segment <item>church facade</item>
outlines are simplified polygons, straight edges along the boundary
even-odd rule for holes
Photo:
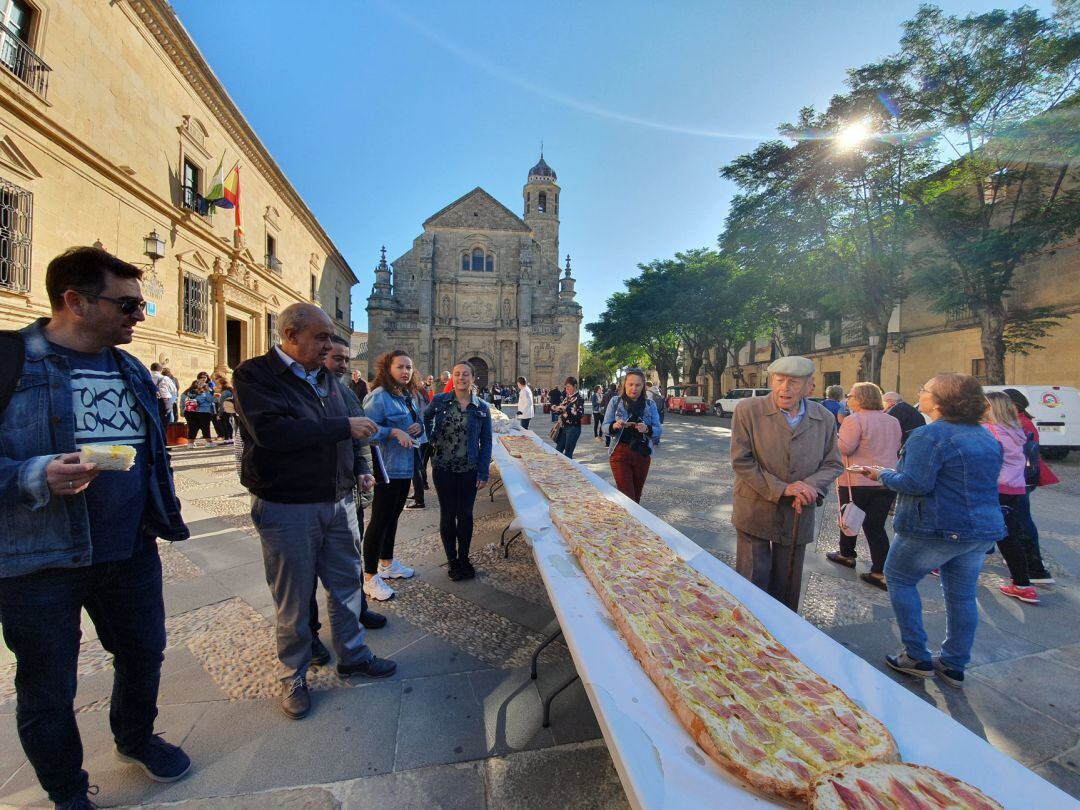
[[[477,370],[478,385],[511,384],[517,376],[526,376],[533,387],[554,387],[578,371],[581,307],[576,302],[569,255],[562,270],[559,261],[559,188],[556,175],[542,157],[530,171],[522,193],[523,217],[517,216],[479,186],[428,218],[408,251],[388,265],[385,252],[375,271],[375,283],[367,302],[369,374],[378,356],[393,349],[405,349],[422,375],[450,369],[459,360],[469,360]]]

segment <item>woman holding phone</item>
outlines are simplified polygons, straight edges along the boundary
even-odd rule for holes
[[[363,541],[364,591],[372,600],[387,601],[396,593],[386,584],[385,579],[413,577],[415,570],[400,563],[393,557],[394,543],[399,517],[405,505],[420,446],[426,439],[423,427],[408,389],[413,373],[412,359],[403,350],[393,350],[377,359],[374,386],[363,403],[365,415],[379,426],[371,441],[373,459],[381,469],[376,471],[376,482],[370,520]]]
[[[609,462],[618,490],[636,502],[640,502],[645,481],[651,465],[651,455],[662,434],[662,426],[656,406],[645,394],[645,374],[641,369],[632,368],[627,371],[618,394],[609,401],[603,421],[604,433],[612,439],[609,451]]]

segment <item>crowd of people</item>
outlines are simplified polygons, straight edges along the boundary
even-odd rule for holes
[[[618,384],[583,392],[572,375],[560,387],[534,393],[526,378],[518,377],[516,401],[507,388],[478,389],[476,370],[468,361],[422,380],[405,350],[380,356],[372,380],[349,370],[349,346],[320,307],[303,302],[279,313],[280,343],[237,367],[232,378],[201,371],[183,391],[168,368],[144,365],[122,349],[146,315],[139,270],[98,248],[82,247],[53,258],[45,277],[52,314],[0,339],[11,360],[0,379],[0,523],[9,529],[0,545],[0,609],[4,639],[16,658],[16,723],[21,744],[41,784],[58,808],[93,808],[74,709],[82,609],[89,614],[104,648],[114,656],[115,680],[109,717],[118,756],[160,782],[182,778],[192,765],[185,751],[153,732],[166,637],[158,540],[181,541],[189,536],[174,488],[167,430],[183,415],[189,440],[235,442],[241,482],[248,491],[273,603],[281,711],[297,721],[311,711],[308,670],[334,660],[340,677],[386,678],[398,667],[369,648],[367,633],[387,626],[387,618],[367,606],[396,597],[392,582],[414,577],[415,569],[394,555],[399,520],[404,508],[426,508],[424,492],[435,486],[447,576],[454,581],[476,577],[471,552],[475,498],[487,486],[492,455],[492,410],[512,401],[520,427],[529,429],[539,401],[549,406],[556,449],[572,459],[590,404],[595,440],[604,443],[617,490],[639,503],[664,430],[664,399],[638,367],[625,370]],[[978,621],[976,586],[986,555],[998,548],[1011,574],[1001,593],[1037,605],[1037,586],[1054,582],[1043,561],[1031,510],[1030,491],[1057,480],[1039,457],[1037,432],[1020,391],[985,393],[975,377],[940,373],[920,388],[917,409],[868,381],[813,401],[815,363],[804,357],[783,357],[769,367],[771,394],[742,400],[731,420],[731,454],[737,573],[797,612],[805,551],[815,532],[814,512],[834,488],[840,510],[838,550],[828,560],[855,569],[857,535],[866,536],[871,563],[861,580],[889,593],[904,647],[886,663],[904,673],[962,686]],[[948,615],[946,636],[937,656],[928,647],[917,584],[934,573],[939,576]],[[134,447],[131,469],[103,469],[81,460],[79,446],[98,443]],[[318,581],[327,593],[330,647],[319,640]],[[892,540],[885,526],[895,510]]]
[[[839,511],[839,551],[826,554],[831,563],[856,568],[856,538],[860,532],[867,538],[871,568],[859,578],[889,593],[904,649],[885,658],[890,668],[922,678],[940,676],[949,686],[962,687],[978,622],[977,581],[987,555],[998,547],[1012,579],[999,587],[1001,594],[1032,605],[1040,603],[1035,585],[1055,582],[1042,559],[1029,501],[1033,488],[1058,482],[1039,454],[1039,434],[1026,411],[1028,403],[1021,391],[985,392],[976,377],[951,373],[938,374],[920,388],[917,411],[894,392],[883,393],[873,382],[854,383],[841,404],[832,389],[823,403],[812,402],[814,363],[805,357],[784,357],[769,366],[771,395],[749,399],[737,406],[732,421],[731,452],[735,474],[733,522],[738,534],[736,570],[793,610],[798,609],[804,548],[813,538],[813,520],[806,520],[807,511],[820,506],[835,482]],[[929,575],[939,576],[946,606],[947,630],[938,655],[930,653],[917,584]],[[884,525],[896,504],[891,542]]]

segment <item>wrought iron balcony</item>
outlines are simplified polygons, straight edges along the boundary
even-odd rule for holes
[[[282,275],[282,263],[275,255],[267,253],[264,258],[264,265],[269,269],[278,275]]]
[[[14,75],[31,90],[42,98],[47,97],[48,77],[52,69],[25,43],[9,30],[0,25],[0,64]]]

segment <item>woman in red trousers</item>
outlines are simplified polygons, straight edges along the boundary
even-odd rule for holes
[[[641,369],[631,368],[626,373],[618,395],[612,398],[607,407],[604,418],[604,433],[610,437],[609,462],[617,487],[621,493],[639,503],[651,463],[651,456],[660,439],[662,427],[655,404],[645,396],[645,374]]]

